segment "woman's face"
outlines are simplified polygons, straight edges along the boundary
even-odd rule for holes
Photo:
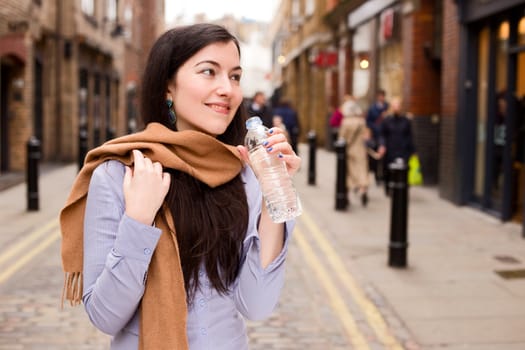
[[[223,134],[232,120],[243,98],[240,86],[240,80],[242,72],[238,50],[234,42],[223,43],[219,42],[204,47],[184,63],[179,69],[174,78],[168,85],[168,91],[173,98],[175,111],[177,118],[176,126],[178,130],[197,130],[215,136]]]

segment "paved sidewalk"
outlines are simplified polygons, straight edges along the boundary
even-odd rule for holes
[[[370,201],[367,208],[362,208],[357,198],[352,198],[352,204],[346,212],[335,211],[335,176],[336,158],[334,153],[329,153],[321,149],[317,153],[317,177],[315,186],[307,186],[307,159],[308,149],[303,145],[302,152],[304,167],[298,175],[296,182],[306,207],[313,220],[343,256],[347,268],[360,282],[361,287],[378,307],[384,306],[394,314],[410,332],[413,339],[421,349],[474,350],[512,350],[525,349],[525,278],[505,279],[494,272],[501,270],[525,270],[525,240],[521,236],[521,224],[505,223],[469,207],[459,207],[440,198],[435,188],[413,187],[409,190],[408,257],[408,268],[392,268],[387,266],[390,214],[390,200],[385,196],[382,188],[372,185],[370,189]]]

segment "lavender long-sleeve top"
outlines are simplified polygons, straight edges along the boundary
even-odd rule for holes
[[[138,349],[139,318],[138,307],[144,292],[149,264],[161,233],[158,228],[140,223],[125,215],[125,208],[122,186],[125,169],[122,163],[115,161],[107,161],[96,168],[91,179],[87,200],[84,229],[84,287],[83,302],[89,318],[98,329],[112,336],[111,350],[129,350]],[[194,301],[188,308],[187,333],[191,350],[238,350],[249,349],[244,318],[255,320],[268,317],[276,305],[284,282],[285,260],[289,240],[295,221],[287,222],[285,228],[285,243],[281,252],[269,266],[262,268],[259,255],[260,248],[257,224],[261,211],[262,197],[257,180],[250,167],[245,167],[242,172],[249,209],[248,229],[243,244],[242,264],[238,278],[227,295],[220,295],[211,286],[204,268],[200,270],[199,277],[202,288],[195,296]]]

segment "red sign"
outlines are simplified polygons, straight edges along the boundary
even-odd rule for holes
[[[315,56],[314,61],[314,65],[318,67],[323,68],[333,67],[337,65],[338,61],[338,56],[337,52],[333,51],[321,51]]]
[[[392,38],[394,33],[394,10],[391,8],[382,12],[381,15],[380,21],[381,25],[381,30],[382,38],[386,41]]]

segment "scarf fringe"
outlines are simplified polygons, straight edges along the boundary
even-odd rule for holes
[[[62,293],[61,302],[62,308],[65,300],[69,300],[71,306],[76,306],[80,304],[82,299],[83,283],[83,272],[65,272],[64,284]]]

